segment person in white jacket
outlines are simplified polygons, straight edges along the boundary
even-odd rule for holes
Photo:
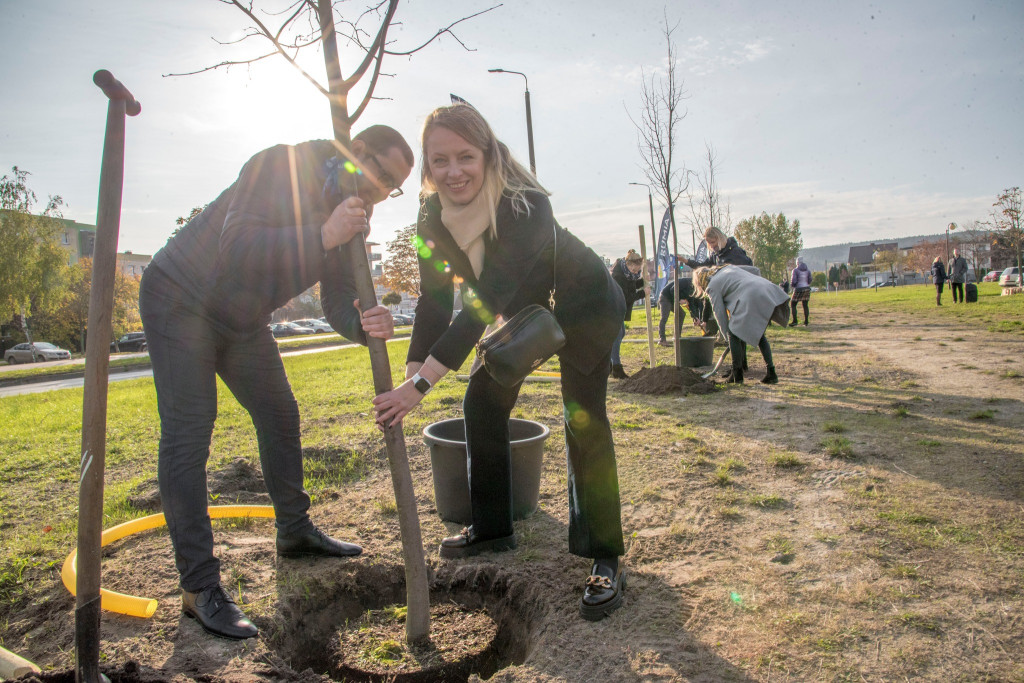
[[[776,384],[778,380],[769,342],[764,334],[770,320],[785,327],[789,318],[789,297],[779,286],[742,266],[699,267],[693,274],[695,292],[709,300],[721,334],[729,341],[732,358],[732,368],[727,383],[743,384],[743,364],[746,352],[746,344],[757,345],[767,366],[767,373],[761,383]]]

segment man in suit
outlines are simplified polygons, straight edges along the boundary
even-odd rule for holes
[[[360,311],[344,245],[358,234],[366,234],[372,205],[398,193],[413,165],[412,151],[396,130],[375,125],[357,135],[347,150],[326,139],[260,151],[243,167],[237,180],[166,243],[143,274],[140,292],[140,307],[153,369],[161,426],[158,466],[159,487],[183,594],[183,611],[214,635],[234,639],[254,637],[258,630],[221,586],[207,503],[206,467],[217,410],[217,376],[250,414],[257,433],[262,473],[275,510],[278,556],[357,556],[362,548],[327,536],[309,519],[310,498],[304,489],[298,406],[288,382],[278,348],[268,325],[272,312],[319,281],[324,311],[331,326],[353,341],[364,343],[367,335],[386,339],[393,335],[393,321],[385,306]]]

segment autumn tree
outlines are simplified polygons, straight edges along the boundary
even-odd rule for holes
[[[392,307],[400,305],[403,300],[401,294],[393,291],[387,293],[382,297],[381,302],[384,306]]]
[[[789,221],[783,213],[769,215],[764,211],[760,216],[753,216],[738,223],[735,232],[735,236],[740,245],[745,249],[763,276],[774,282],[781,280],[786,272],[788,262],[795,259],[803,245],[799,220]]]
[[[881,250],[877,252],[874,258],[875,271],[888,270],[890,274],[889,280],[895,284],[899,275],[904,271],[907,260],[907,256],[898,248],[890,250]]]
[[[924,240],[914,245],[910,250],[904,262],[905,268],[916,272],[926,276],[928,275],[935,257],[945,258],[945,240]]]
[[[1008,246],[1018,269],[1018,273],[1024,273],[1024,226],[1021,221],[1022,199],[1020,187],[1016,186],[1005,190],[997,197],[997,201],[993,205],[993,210],[991,216],[991,223],[994,229],[998,231],[1002,243]]]
[[[31,330],[23,324],[28,315],[48,311],[59,299],[62,272],[67,263],[68,253],[59,245],[62,228],[60,208],[64,203],[60,196],[50,196],[39,214],[34,213],[38,201],[35,193],[27,185],[28,172],[13,166],[11,176],[5,175],[0,179],[0,319],[7,320],[20,314],[26,335],[31,342]]]
[[[411,296],[419,296],[419,269],[417,248],[415,243],[417,227],[413,224],[397,231],[395,238],[386,244],[386,257],[382,264],[383,272],[381,284],[392,292],[405,293]]]
[[[168,238],[168,241],[180,232],[180,230],[203,211],[208,205],[208,204],[201,206],[197,206],[191,209],[191,210],[187,216],[179,216],[175,221],[176,226]]]

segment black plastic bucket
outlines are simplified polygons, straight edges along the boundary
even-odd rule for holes
[[[423,431],[423,438],[430,452],[435,502],[437,511],[442,520],[469,525],[471,521],[471,507],[468,481],[465,427],[463,419],[450,419],[428,425]],[[533,513],[538,506],[544,442],[550,434],[548,427],[537,422],[513,418],[509,420],[511,443],[511,462],[513,519],[522,519]]]
[[[709,337],[681,337],[679,340],[680,345],[681,365],[684,367],[699,367],[713,365],[714,345],[715,337],[707,336]]]

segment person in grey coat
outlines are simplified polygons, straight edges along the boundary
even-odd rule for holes
[[[968,264],[965,258],[961,256],[958,248],[954,248],[953,253],[953,258],[949,264],[948,278],[950,282],[954,303],[960,303],[964,302],[964,284],[967,280],[968,272]]]
[[[746,344],[757,345],[766,363],[767,373],[761,383],[776,384],[778,380],[769,343],[765,335],[769,321],[774,321],[785,328],[789,318],[789,297],[779,286],[742,266],[723,266],[698,268],[693,275],[696,293],[704,296],[710,301],[715,318],[724,337],[729,341],[732,358],[732,370],[726,382],[743,384],[743,364]]]

